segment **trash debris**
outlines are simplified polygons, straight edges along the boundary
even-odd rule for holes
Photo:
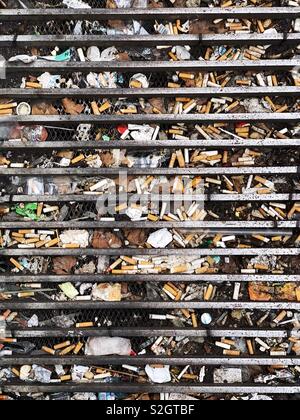
[[[85,354],[88,356],[94,356],[117,355],[130,355],[132,350],[130,340],[122,338],[103,337],[99,338],[92,338],[88,340],[86,347]]]

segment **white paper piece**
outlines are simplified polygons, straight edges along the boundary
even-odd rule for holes
[[[144,368],[150,380],[155,383],[161,384],[171,382],[170,367],[171,366],[165,366],[162,368],[158,368],[148,365]]]
[[[166,247],[172,242],[173,238],[172,234],[166,229],[162,229],[155,232],[150,235],[147,241],[153,248],[164,248]]]
[[[81,248],[87,248],[89,245],[89,235],[88,231],[84,230],[68,230],[70,231],[66,231],[60,235],[60,241],[64,244],[76,244],[80,245]]]
[[[88,356],[96,356],[115,355],[119,355],[126,356],[130,355],[132,351],[131,342],[129,339],[122,338],[116,337],[96,337],[94,338],[89,338],[86,345],[85,354]]]
[[[238,368],[222,368],[218,369],[214,369],[214,383],[218,384],[222,384],[226,383],[230,384],[237,383],[242,383],[242,370]]]
[[[79,9],[83,8],[88,9],[92,8],[88,4],[83,2],[84,1],[78,0],[63,0],[63,4],[67,6],[68,8]]]

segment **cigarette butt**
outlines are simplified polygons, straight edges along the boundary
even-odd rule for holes
[[[111,271],[115,269],[117,267],[122,263],[123,259],[120,258],[112,264],[109,268],[109,271]]]
[[[54,346],[55,351],[56,350],[59,350],[67,347],[70,346],[71,342],[70,344],[70,341],[66,341],[66,342],[61,343]]]
[[[237,357],[241,355],[241,352],[237,350],[224,350],[223,353],[223,355]]]
[[[65,249],[76,249],[80,248],[80,245],[78,244],[64,244],[63,247]]]
[[[159,217],[152,214],[149,214],[148,216],[148,220],[151,221],[155,222],[159,221]]]
[[[111,104],[108,102],[104,103],[99,109],[99,113],[102,113],[111,108]]]
[[[60,379],[61,383],[62,382],[70,381],[72,379],[71,375],[64,375],[66,376],[61,376]]]
[[[250,355],[254,355],[254,350],[252,342],[252,340],[247,340],[246,344],[247,344],[248,351]]]
[[[266,32],[265,31],[265,29],[262,22],[259,20],[257,22],[259,31],[262,33]]]
[[[286,111],[287,109],[288,111],[288,105],[285,105],[281,107],[274,112],[278,113],[282,113]]]
[[[15,267],[21,271],[23,271],[25,268],[17,261],[13,258],[11,258],[10,261]]]
[[[71,345],[60,352],[59,355],[62,356],[66,355],[70,353],[75,349],[76,345]]]
[[[260,264],[258,263],[254,265],[254,268],[258,270],[266,270],[266,271],[270,268],[266,265],[264,264]]]
[[[76,328],[85,328],[94,327],[94,323],[92,322],[85,322],[81,323],[77,323],[76,325]]]
[[[214,286],[210,284],[207,289],[205,294],[204,299],[205,301],[209,301],[211,298],[213,293],[214,287]]]
[[[122,256],[121,259],[122,260],[126,262],[131,265],[135,265],[137,264],[137,260],[134,259],[126,256]]]
[[[172,153],[171,159],[169,164],[169,168],[173,168],[175,164],[177,158],[177,154],[176,153]]]
[[[37,217],[41,217],[43,209],[43,205],[44,205],[43,203],[39,203],[38,205],[37,212]]]
[[[42,241],[40,241],[35,244],[35,248],[40,248],[44,246],[48,241],[46,240]]]
[[[5,343],[9,344],[16,343],[17,341],[17,339],[11,338],[4,338],[0,337],[0,341],[1,343]]]
[[[81,161],[85,159],[85,156],[82,154],[80,154],[80,155],[71,160],[71,164],[75,164],[80,162]]]
[[[296,293],[297,301],[300,302],[300,288],[299,286],[296,290]]]
[[[33,297],[35,296],[35,292],[21,292],[19,293],[18,294],[18,298],[24,298]]]
[[[83,343],[79,342],[76,346],[73,353],[76,355],[79,354],[79,353],[83,347],[84,345]]]
[[[185,160],[183,154],[181,150],[177,151],[176,150],[176,154],[178,162],[180,168],[185,168],[186,164],[185,166]]]
[[[43,86],[39,83],[35,82],[26,82],[26,88],[41,89],[42,89]]]
[[[192,320],[192,324],[194,328],[198,328],[198,324],[197,315],[194,313],[193,312],[191,316]]]
[[[97,104],[94,100],[92,103],[91,101],[91,107],[94,114],[95,115],[100,115],[100,112]]]
[[[191,73],[179,73],[179,77],[183,79],[193,80],[195,79],[195,75]]]
[[[227,339],[222,339],[221,342],[225,344],[227,344],[231,346],[235,346],[236,345],[235,341]]]
[[[16,103],[10,103],[8,104],[0,104],[0,110],[2,110],[15,108],[19,105]]]
[[[182,291],[178,291],[178,292],[175,298],[175,301],[179,301],[181,299],[182,295]]]
[[[284,309],[274,320],[273,322],[277,324],[281,322],[287,315],[287,313]]]
[[[55,350],[52,349],[45,346],[43,346],[42,349],[43,351],[49,354],[54,355],[55,355]]]
[[[7,310],[2,314],[2,318],[5,320],[8,318],[11,313],[11,310]]]
[[[180,84],[169,82],[168,84],[168,88],[180,88]]]
[[[131,80],[130,83],[130,87],[133,88],[142,88],[142,83],[140,81],[136,80]]]
[[[191,314],[190,314],[189,310],[185,309],[181,309],[181,311],[186,318],[189,319],[191,318]]]
[[[15,376],[20,377],[20,371],[15,368],[12,368],[12,372]]]
[[[174,53],[170,52],[168,54],[170,58],[174,61],[177,61],[178,59],[176,55]]]
[[[45,247],[48,248],[52,247],[58,244],[59,243],[59,239],[58,238],[54,238],[56,239],[51,240],[47,242],[46,241]]]

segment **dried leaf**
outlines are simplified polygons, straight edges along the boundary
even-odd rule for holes
[[[53,270],[55,274],[59,275],[63,275],[70,274],[77,263],[77,259],[74,257],[70,256],[67,256],[63,257],[57,257],[53,258]]]
[[[45,102],[41,102],[41,103],[34,104],[32,107],[32,115],[58,115],[58,111],[52,106],[54,105]]]
[[[84,109],[84,105],[77,104],[72,100],[68,98],[64,98],[62,101],[62,104],[64,108],[66,113],[72,115],[77,115],[82,113]]]
[[[142,229],[136,229],[126,230],[125,228],[124,234],[130,245],[140,246],[144,245],[147,239],[148,235],[146,231]]]
[[[102,248],[104,249],[113,248],[113,249],[122,247],[122,241],[118,238],[119,237],[111,232],[108,232],[100,230],[98,230],[94,232],[92,240],[92,247],[96,249],[100,249]]]
[[[190,34],[197,34],[195,35],[202,34],[210,34],[219,33],[221,34],[226,32],[226,30],[224,26],[224,23],[222,22],[218,24],[213,24],[215,23],[205,20],[195,20],[190,23]]]
[[[164,99],[162,98],[152,98],[148,100],[150,101],[149,102],[153,108],[157,108],[162,114],[166,113],[166,107],[165,109]]]
[[[107,167],[111,167],[114,163],[114,159],[112,153],[108,152],[105,152],[100,154],[101,160],[104,166]]]
[[[264,285],[263,283],[250,283],[248,289],[249,293],[249,297],[251,301],[270,301],[273,299],[274,289],[269,286]]]
[[[297,293],[296,295],[297,284],[295,283],[287,283],[282,286],[280,286],[276,287],[276,297],[278,300],[295,301],[297,300]]]

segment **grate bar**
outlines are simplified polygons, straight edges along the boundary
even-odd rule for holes
[[[206,46],[229,45],[276,45],[285,44],[291,46],[297,46],[300,42],[300,33],[249,34],[236,34],[182,35],[177,36],[171,35],[123,35],[119,36],[93,35],[19,35],[15,36],[7,35],[2,35],[0,39],[0,48],[9,47],[49,47],[53,46],[64,47],[76,46],[77,47],[98,46],[105,47],[111,46],[127,47],[147,47],[168,46],[191,45]]]
[[[141,327],[121,328],[112,327],[108,328],[99,327],[90,329],[75,329],[51,328],[47,329],[37,328],[18,329],[6,330],[6,337],[21,338],[61,338],[66,337],[70,338],[87,337],[105,337],[109,336],[144,337],[156,336],[173,337],[193,337],[216,338],[221,337],[254,338],[258,337],[263,338],[287,338],[291,337],[296,338],[300,337],[300,331],[291,331],[279,329],[257,329],[253,328],[237,329],[222,329],[218,328],[214,329],[174,328],[145,328]]]
[[[95,229],[99,228],[118,229],[135,229],[133,228],[144,229],[179,228],[184,229],[207,229],[224,230],[234,228],[243,229],[235,233],[240,234],[247,234],[247,229],[264,229],[269,228],[282,229],[286,228],[293,229],[300,227],[300,221],[265,221],[217,221],[219,222],[209,221],[200,222],[196,221],[184,222],[168,222],[164,221],[160,222],[142,222],[120,221],[98,222],[89,221],[87,222],[72,222],[71,228],[86,229],[91,228]],[[29,225],[31,229],[59,229],[70,228],[70,222],[34,222],[29,220],[26,222],[21,222],[17,221],[9,222],[0,222],[0,229],[26,229]],[[284,234],[284,232],[267,230],[266,235],[274,235],[278,233]],[[294,233],[290,231],[285,233],[287,235]]]
[[[127,73],[140,71],[145,72],[164,72],[169,71],[173,72],[181,70],[196,71],[203,71],[207,72],[214,71],[256,71],[281,70],[288,71],[300,66],[300,59],[289,59],[279,60],[269,59],[267,60],[254,60],[218,61],[208,61],[204,60],[198,61],[178,61],[174,62],[166,61],[134,61],[88,62],[53,62],[38,60],[30,64],[26,64],[19,62],[6,62],[5,66],[7,73],[14,73],[18,72],[23,73],[28,71],[31,73],[39,73],[44,71],[75,72],[87,72],[118,71]]]
[[[72,249],[50,248],[45,249],[26,249],[26,256],[54,256],[58,255],[63,256],[80,256],[84,253],[85,256],[102,255],[108,255],[113,256],[126,255],[137,256],[141,255],[154,256],[174,255],[183,256],[198,256],[202,255],[209,256],[231,256],[233,255],[240,256],[277,255],[295,256],[300,255],[300,248],[234,248],[230,249],[218,248],[206,249],[200,248],[186,249],[155,249],[133,248],[105,249]],[[2,256],[20,256],[24,255],[24,249],[2,249],[1,252]],[[72,228],[77,228],[72,223]]]
[[[213,148],[217,147],[223,149],[237,147],[272,147],[296,147],[300,146],[300,138],[290,138],[288,139],[259,139],[255,140],[251,139],[235,139],[227,140],[223,139],[217,140],[213,139],[207,140],[163,140],[151,141],[139,140],[102,142],[92,141],[85,142],[83,141],[54,141],[38,142],[34,143],[11,140],[7,141],[0,141],[0,150],[26,150],[34,148],[39,150],[68,149],[68,148],[85,150],[90,149],[113,149],[117,148],[139,150],[139,149],[178,148]]]
[[[192,8],[157,8],[153,9],[149,8],[143,9],[136,8],[124,9],[106,9],[102,8],[84,9],[65,9],[59,8],[49,9],[8,9],[0,10],[0,21],[36,21],[63,20],[67,19],[76,20],[81,20],[104,21],[112,19],[122,20],[130,20],[134,19],[138,20],[175,19],[195,19],[238,18],[267,19],[265,18],[277,19],[298,18],[300,11],[300,7],[262,7],[256,8],[250,7],[234,8],[236,7],[226,8],[218,8],[220,7],[206,8],[194,7]]]
[[[300,174],[300,166],[290,166],[248,167],[244,167],[211,167],[189,168],[106,168],[84,168],[84,172],[81,168],[47,168],[46,173],[44,168],[0,168],[0,176],[31,176],[35,175],[44,176],[58,175],[89,176],[110,176],[124,174],[139,176],[142,175],[167,176],[182,176],[217,175],[226,175],[267,174],[271,175],[278,174]]]
[[[98,89],[89,88],[75,89],[20,89],[14,88],[0,89],[0,98],[14,98],[15,100],[24,99],[30,100],[31,99],[45,98],[49,99],[68,98],[80,99],[85,98],[142,98],[165,97],[163,98],[183,97],[244,97],[284,96],[286,97],[295,96],[300,96],[300,89],[296,86],[288,86],[282,87],[279,86],[275,87],[245,87],[195,88],[170,88],[124,89],[118,88],[104,89],[106,88]]]
[[[255,394],[259,393],[264,394],[296,394],[300,393],[300,386],[296,385],[259,385],[261,384],[225,385],[189,385],[185,384],[181,385],[174,384],[162,385],[154,384],[156,385],[147,384],[117,383],[113,384],[107,383],[77,383],[40,385],[41,384],[30,384],[15,382],[10,383],[6,383],[1,386],[2,392],[7,393],[13,392],[22,393],[45,393],[66,392],[70,393],[83,392],[121,392],[126,394],[131,393],[170,393],[175,392],[179,393],[212,394]]]
[[[226,309],[230,310],[235,309],[243,310],[247,309],[252,310],[300,310],[300,302],[261,302],[239,301],[213,301],[169,302],[162,301],[146,302],[127,301],[117,302],[109,302],[91,301],[87,302],[83,301],[66,301],[62,302],[54,301],[9,301],[0,301],[0,310],[4,310],[8,309],[17,311],[22,310],[57,310],[62,309],[71,310],[98,309],[96,310],[113,309],[161,309],[165,310],[172,309],[196,309],[200,310],[205,309],[215,310]]]
[[[182,114],[178,115],[170,114],[134,114],[130,116],[114,114],[115,115],[80,115],[76,116],[60,115],[53,115],[7,116],[2,116],[0,121],[4,124],[20,124],[59,125],[79,124],[83,123],[88,124],[104,125],[113,124],[152,124],[157,124],[194,123],[207,123],[226,122],[230,123],[234,122],[267,122],[272,123],[281,122],[294,124],[300,121],[300,113],[296,112],[292,113],[275,113],[264,113],[216,114]]]
[[[119,275],[103,275],[99,274],[95,275],[17,275],[6,274],[8,275],[0,275],[0,283],[60,283],[65,282],[86,283],[84,282],[92,283],[111,282],[109,283],[122,282],[141,282],[145,283],[150,282],[189,282],[238,282],[271,282],[275,283],[282,282],[300,282],[300,274],[289,275],[285,274],[275,275],[271,275],[265,274],[261,275],[221,274],[213,275],[215,274],[204,275],[182,274],[178,275],[174,274],[152,275],[151,274]]]
[[[130,364],[136,366],[144,366],[148,364],[167,364],[171,366],[193,365],[194,366],[200,365],[213,366],[221,365],[226,366],[241,366],[245,365],[252,366],[270,366],[274,365],[289,366],[294,366],[300,364],[300,357],[291,357],[287,358],[279,357],[213,357],[184,356],[184,357],[155,356],[119,357],[100,356],[102,357],[86,356],[53,357],[41,356],[31,356],[29,357],[19,356],[17,357],[3,357],[0,361],[0,366],[23,365],[30,365],[34,364],[41,365],[66,365],[68,366],[73,365],[94,366],[117,365]]]
[[[166,194],[159,195],[153,194],[151,197],[152,201],[162,201],[181,202],[185,200],[188,201],[192,200],[197,201],[219,202],[220,201],[228,202],[235,201],[259,202],[264,201],[264,202],[271,201],[296,201],[300,200],[300,194],[286,193],[288,194],[267,194],[263,195],[255,194],[215,194],[207,195],[209,194],[181,195],[164,195]],[[8,202],[12,203],[23,202],[32,202],[41,201],[46,203],[51,202],[83,202],[81,201],[90,202],[94,202],[98,200],[100,195],[89,194],[87,195],[83,194],[81,195],[55,195],[51,196],[19,195],[7,195],[0,197],[0,203],[4,203]],[[129,194],[127,196],[121,195],[110,195],[100,196],[102,198],[110,198],[113,200],[126,200],[126,198],[132,199],[133,195]],[[134,195],[137,200],[146,201],[150,197],[146,195],[138,195]]]

